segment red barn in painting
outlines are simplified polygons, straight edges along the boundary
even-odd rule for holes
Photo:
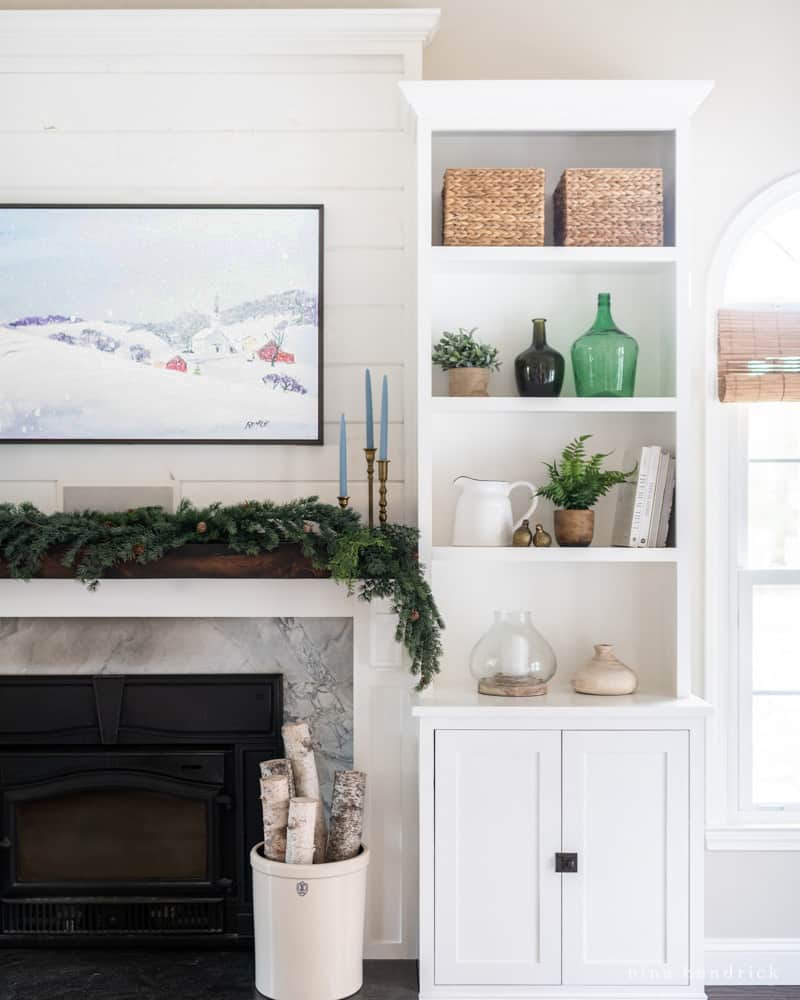
[[[267,362],[279,362],[291,364],[295,364],[295,354],[281,351],[274,342],[266,343],[257,353],[260,359]]]
[[[169,370],[173,370],[183,372],[187,372],[187,363],[180,355],[176,355],[167,362],[165,367]]]

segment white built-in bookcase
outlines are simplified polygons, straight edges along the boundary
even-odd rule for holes
[[[638,670],[642,694],[688,696],[691,687],[690,620],[694,598],[690,589],[690,566],[697,556],[693,525],[699,481],[693,472],[693,422],[688,365],[689,295],[687,150],[690,117],[711,89],[709,83],[688,81],[433,81],[401,85],[416,118],[418,384],[417,388],[418,506],[422,553],[446,621],[443,684],[470,684],[466,666],[470,648],[489,625],[493,608],[531,608],[536,623],[555,648],[560,667],[553,686],[564,688],[595,642],[613,641],[621,658]],[[665,549],[610,548],[615,499],[613,493],[597,505],[595,541],[589,549],[469,549],[450,546],[458,474],[488,479],[543,481],[543,461],[556,457],[569,439],[590,432],[592,450],[615,452],[610,462],[619,467],[626,451],[657,443],[674,451],[678,463],[673,545]],[[664,247],[578,248],[552,246],[552,192],[565,167],[659,166],[664,176]],[[546,245],[542,247],[443,247],[440,192],[446,167],[537,166],[546,170]],[[640,348],[635,398],[629,399],[575,399],[569,347],[593,322],[599,291],[610,291],[616,324],[636,338]],[[448,398],[445,376],[430,364],[431,345],[443,330],[478,327],[478,337],[499,346],[503,368],[491,377],[490,398]],[[519,399],[512,361],[530,342],[532,317],[547,317],[548,342],[565,355],[568,370],[560,399]],[[534,518],[552,532],[552,508],[542,499]]]

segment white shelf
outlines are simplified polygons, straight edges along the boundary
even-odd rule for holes
[[[550,690],[543,696],[527,698],[500,698],[482,695],[473,689],[439,689],[435,685],[433,689],[414,696],[412,703],[412,714],[418,717],[446,716],[476,719],[486,717],[518,718],[527,716],[540,717],[567,712],[571,715],[608,717],[629,714],[633,710],[644,716],[661,717],[679,716],[698,717],[710,715],[713,709],[710,704],[695,696],[680,698],[638,692],[632,695],[608,697],[578,694],[570,690]]]
[[[677,411],[677,401],[675,397],[590,398],[561,397],[555,398],[486,397],[432,397],[431,412],[450,415],[457,414],[484,415],[488,413],[543,413],[558,414],[581,413],[672,413]]]
[[[562,548],[555,545],[548,548],[479,547],[434,546],[432,550],[432,562],[462,563],[465,567],[480,563],[497,563],[531,565],[546,563],[675,563],[678,559],[678,550],[674,548],[636,548],[593,546],[582,548]]]
[[[434,274],[463,273],[473,271],[503,271],[526,270],[539,267],[554,269],[611,270],[650,269],[671,266],[679,259],[677,247],[562,247],[548,246],[526,247],[481,247],[435,246],[431,248],[432,269]]]

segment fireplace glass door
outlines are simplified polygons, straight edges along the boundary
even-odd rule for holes
[[[19,802],[16,808],[16,881],[21,883],[182,881],[187,880],[208,881],[208,802],[139,788],[112,788],[76,791],[48,798]]]
[[[141,893],[163,888],[203,891],[221,879],[220,857],[230,799],[225,793],[225,752],[117,753],[22,754],[0,761],[0,767],[8,761],[21,780],[3,789],[3,816],[8,864],[5,891],[27,894],[33,890],[63,892]]]

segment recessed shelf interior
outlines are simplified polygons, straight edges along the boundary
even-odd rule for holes
[[[642,446],[655,444],[675,450],[675,415],[671,413],[644,413],[632,415],[621,413],[564,413],[545,415],[534,413],[492,413],[475,415],[435,413],[431,420],[432,514],[432,540],[434,546],[450,546],[458,491],[452,482],[461,475],[482,479],[507,481],[528,480],[538,487],[546,481],[546,471],[542,462],[557,458],[566,444],[579,435],[592,434],[587,446],[588,452],[613,452],[606,462],[608,468],[623,468],[628,452],[637,457]],[[595,545],[610,546],[617,495],[614,489],[595,507]],[[552,532],[553,510],[550,502],[540,498],[533,520],[540,521]],[[520,488],[511,496],[515,517],[520,517],[528,505],[526,491]]]
[[[445,169],[461,167],[539,167],[545,168],[545,244],[553,245],[553,224],[552,195],[564,169],[570,167],[661,167],[664,172],[664,244],[671,247],[675,242],[675,137],[672,131],[639,131],[631,132],[436,132],[432,137],[432,244],[442,244],[442,214],[441,189]]]
[[[439,607],[446,620],[458,621],[459,628],[444,630],[444,670],[450,683],[470,684],[469,657],[471,649],[492,623],[493,610],[531,609],[534,623],[556,652],[558,670],[550,686],[553,691],[569,689],[571,675],[591,656],[593,643],[612,642],[619,658],[638,672],[641,693],[674,695],[676,648],[676,566],[670,563],[622,564],[615,566],[612,585],[607,565],[599,564],[481,565],[468,574],[459,562],[436,564],[433,581]]]
[[[544,462],[557,459],[565,445],[580,434],[591,434],[588,451],[609,452],[608,468],[630,467],[644,445],[660,445],[676,452],[676,418],[682,402],[677,395],[679,282],[683,280],[682,248],[676,245],[674,131],[587,132],[439,131],[432,136],[431,168],[432,246],[421,258],[429,282],[419,349],[422,358],[444,331],[477,328],[476,338],[498,346],[502,368],[491,376],[488,398],[450,398],[446,373],[432,367],[432,401],[422,398],[420,434],[427,437],[426,476],[430,477],[431,508],[425,525],[433,586],[444,617],[460,624],[444,633],[446,683],[471,684],[467,666],[471,647],[490,625],[494,608],[530,608],[537,625],[554,647],[560,665],[552,690],[569,690],[571,676],[590,655],[594,642],[615,642],[619,657],[638,671],[641,692],[674,696],[678,682],[678,576],[683,550],[629,550],[610,547],[617,497],[615,489],[595,505],[595,538],[591,549],[507,550],[496,553],[451,547],[457,491],[452,482],[461,474],[481,479],[545,481]],[[664,245],[660,247],[557,247],[553,245],[553,190],[567,167],[660,167],[664,178]],[[545,243],[539,247],[458,247],[442,245],[442,182],[445,170],[454,167],[542,167],[545,171]],[[570,355],[571,345],[593,324],[599,292],[610,292],[616,325],[637,339],[639,350],[635,396],[628,400],[576,398]],[[548,343],[565,355],[565,382],[558,399],[520,399],[514,377],[514,358],[530,345],[534,317],[546,318]],[[541,499],[532,519],[554,534],[552,504]],[[528,495],[521,489],[511,496],[516,518],[527,508]]]
[[[464,270],[434,273],[431,288],[431,333],[434,344],[443,331],[477,327],[476,338],[498,346],[503,367],[491,377],[490,394],[494,396],[517,396],[513,366],[515,356],[531,344],[533,317],[546,317],[548,343],[563,354],[567,363],[562,398],[576,395],[569,354],[572,343],[594,323],[598,291],[612,293],[612,314],[617,325],[636,339],[639,345],[636,387],[636,396],[667,397],[675,394],[675,265],[671,262],[637,268],[604,264],[574,268],[568,264],[505,270]],[[432,389],[434,396],[447,396],[447,375],[435,367]]]

